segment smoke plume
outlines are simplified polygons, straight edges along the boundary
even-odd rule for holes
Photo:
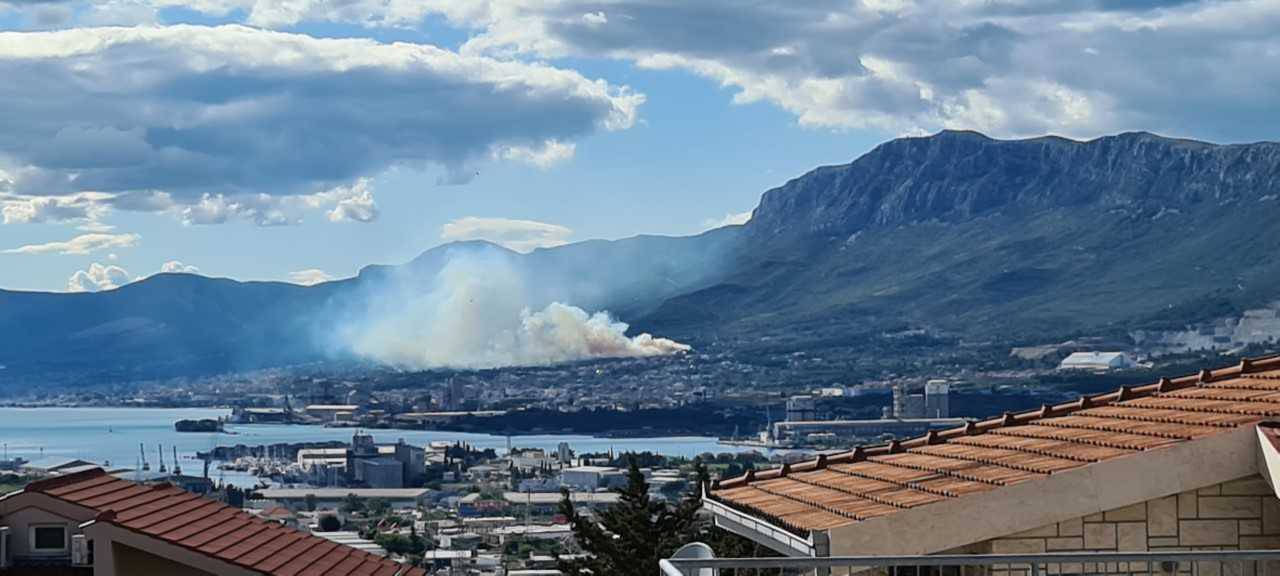
[[[645,334],[627,337],[628,325],[612,318],[607,312],[590,312],[558,301],[538,302],[557,292],[545,279],[530,280],[506,257],[483,254],[454,254],[433,277],[425,280],[408,277],[393,278],[371,292],[366,310],[341,332],[345,347],[363,357],[404,368],[419,369],[438,367],[471,368],[540,365],[595,358],[659,356],[687,352],[691,347],[674,341]]]

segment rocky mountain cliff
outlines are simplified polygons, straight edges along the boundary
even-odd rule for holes
[[[849,335],[907,327],[988,341],[1041,342],[1082,334],[1125,334],[1130,327],[1179,327],[1280,298],[1280,225],[1280,143],[1217,145],[1132,132],[1084,142],[1049,137],[1013,141],[992,139],[977,133],[947,131],[928,137],[894,139],[846,165],[822,167],[767,192],[746,227],[740,258],[719,283],[668,300],[642,323],[647,328],[719,338],[791,340],[801,349],[805,338],[844,343]]]
[[[975,132],[945,131],[930,137],[896,139],[881,145],[848,165],[823,167],[766,192],[747,227],[756,237],[802,234],[845,236],[870,227],[890,227],[928,221],[963,222],[1004,210],[1029,211],[1078,208],[1119,209],[1155,214],[1163,210],[1185,210],[1213,204],[1245,203],[1280,194],[1280,142],[1221,146],[1194,141],[1165,138],[1141,131],[1079,142],[1051,136],[1026,140],[996,140]]]

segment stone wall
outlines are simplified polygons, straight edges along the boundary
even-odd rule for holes
[[[1280,549],[1280,501],[1262,476],[1253,475],[1233,481],[1060,523],[989,541],[976,547],[976,552],[1004,554],[1095,551],[1099,552],[1261,549]],[[1256,567],[1251,564],[1202,562],[1193,567],[1186,563],[1179,567],[1181,572],[1204,576],[1252,576],[1264,572],[1272,576],[1280,575],[1280,566]],[[1091,563],[1072,566],[1048,566],[1049,573],[1148,573],[1146,564],[1111,563],[1104,565]],[[1023,570],[998,571],[1014,576]]]

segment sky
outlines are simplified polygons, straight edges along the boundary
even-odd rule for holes
[[[311,283],[354,275],[365,264],[405,262],[432,246],[455,240],[486,239],[523,251],[594,238],[616,239],[639,234],[685,235],[747,220],[761,193],[819,165],[847,163],[886,139],[966,128],[1004,139],[1056,134],[1083,140],[1134,129],[1225,143],[1280,139],[1280,0],[809,0],[466,0],[0,0],[0,288],[48,291],[106,290],[161,272],[189,272],[240,279]]]

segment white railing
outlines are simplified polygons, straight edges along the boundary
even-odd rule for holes
[[[845,574],[934,575],[1002,574],[1009,576],[1026,576],[1082,574],[1133,574],[1202,576],[1202,572],[1215,575],[1280,576],[1280,550],[1234,550],[1230,551],[1095,552],[998,555],[986,554],[964,555],[735,558],[671,558],[660,561],[660,576],[715,576],[731,569],[735,575]],[[966,570],[967,567],[980,567],[985,570]]]

